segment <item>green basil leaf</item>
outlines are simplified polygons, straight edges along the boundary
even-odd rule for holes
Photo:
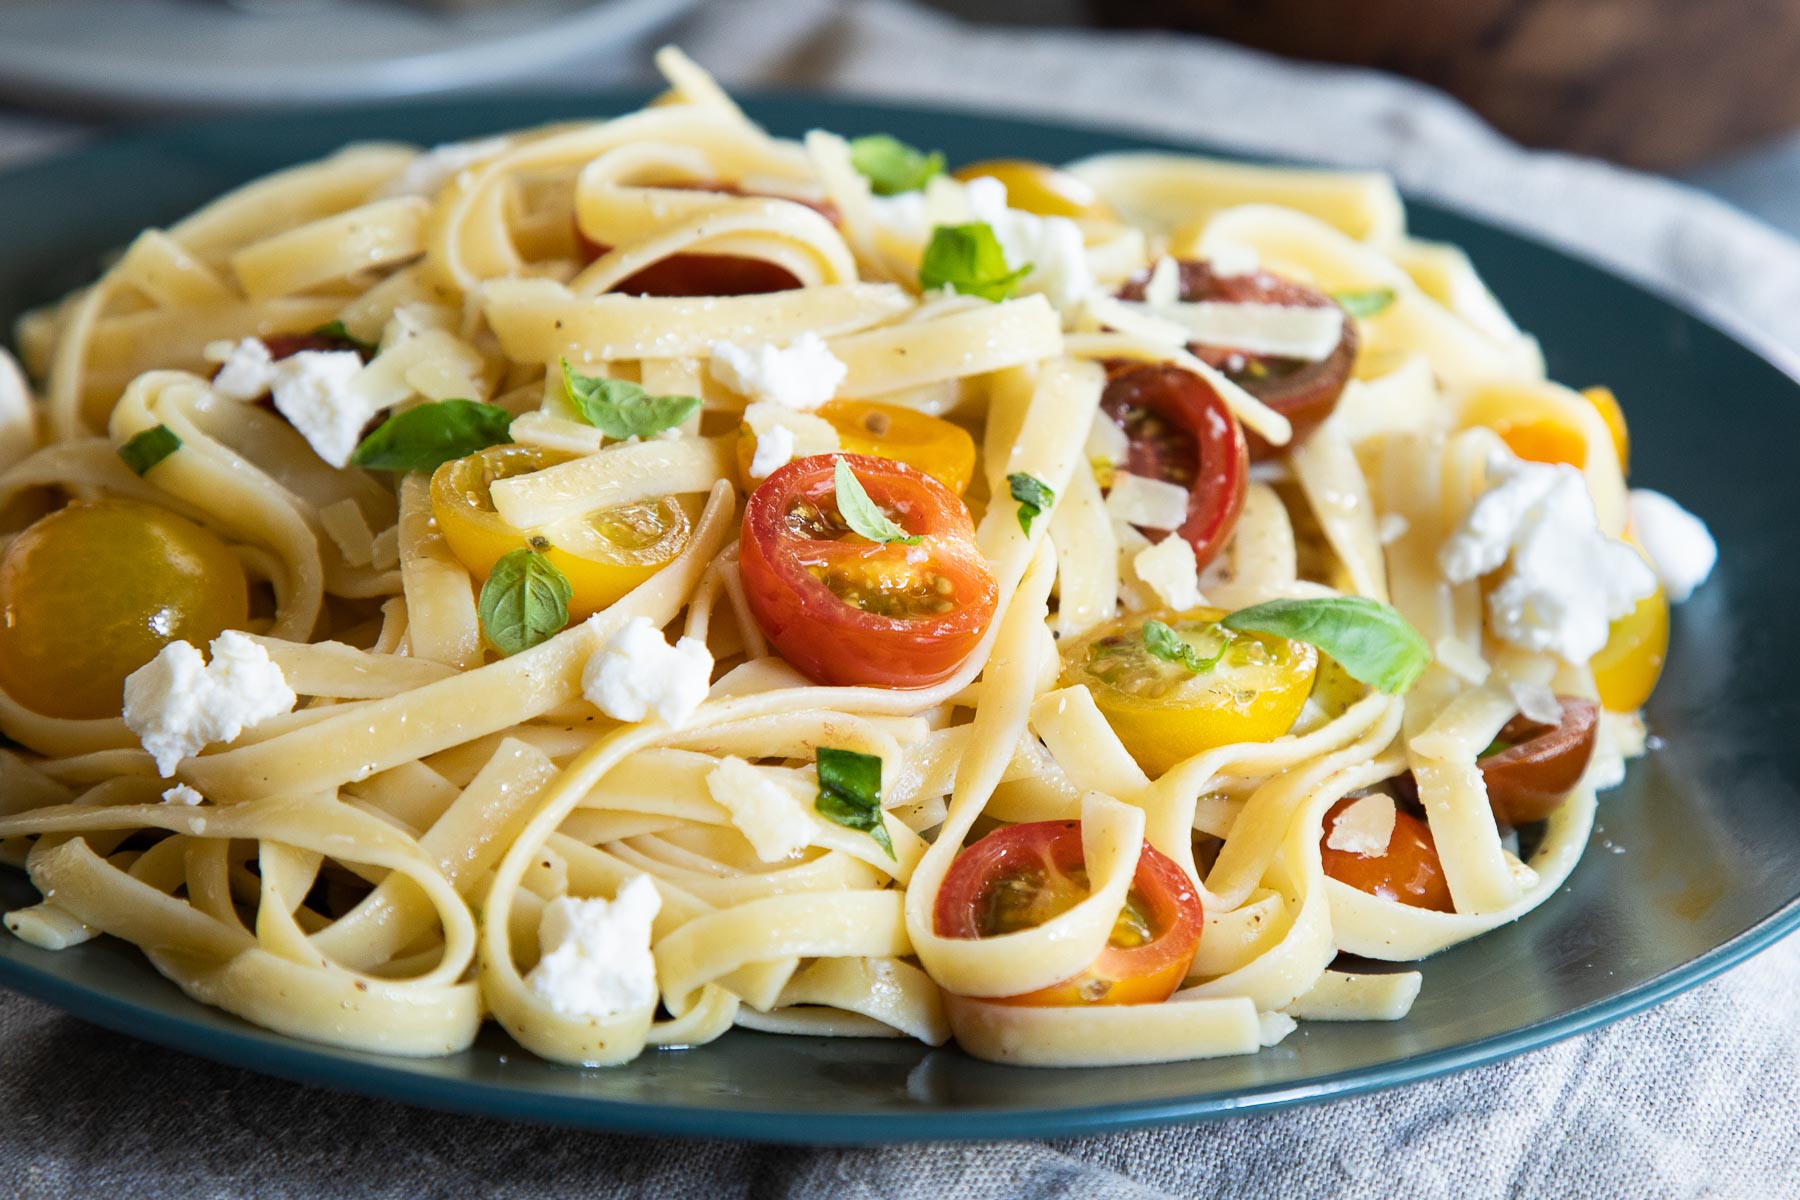
[[[586,376],[576,373],[565,359],[562,368],[565,391],[582,419],[611,438],[647,437],[681,424],[702,406],[701,398],[692,396],[651,396],[639,385],[625,381]]]
[[[1032,269],[1030,263],[1010,270],[1003,250],[991,227],[987,223],[976,222],[960,225],[935,227],[922,257],[919,276],[921,288],[927,291],[946,286],[960,293],[995,301],[1006,299],[1018,284]]]
[[[1230,642],[1229,638],[1225,639],[1219,650],[1210,657],[1202,658],[1197,651],[1170,626],[1158,620],[1150,619],[1144,622],[1142,632],[1146,648],[1154,656],[1162,660],[1184,666],[1193,674],[1200,674],[1210,670],[1218,664]]]
[[[838,509],[852,531],[874,542],[914,545],[922,541],[918,535],[911,535],[890,519],[870,497],[850,467],[846,458],[839,456],[836,461],[834,479]]]
[[[362,340],[351,334],[342,320],[336,320],[316,327],[310,332],[315,336],[339,343],[355,350],[365,358],[372,358],[378,351],[378,343]]]
[[[1372,317],[1384,311],[1396,301],[1396,294],[1391,288],[1374,288],[1376,289],[1339,291],[1331,293],[1331,297],[1350,317],[1361,318]]]
[[[136,434],[117,450],[118,455],[135,474],[143,476],[147,471],[181,447],[181,439],[164,425],[159,424]]]
[[[1352,677],[1385,693],[1402,694],[1410,688],[1433,659],[1432,650],[1425,640],[1394,608],[1365,597],[1340,596],[1306,600],[1275,600],[1234,612],[1220,622],[1226,629],[1264,633],[1310,643],[1335,659]]]
[[[572,588],[568,580],[545,556],[532,549],[521,548],[508,553],[497,562],[482,587],[478,602],[478,617],[486,640],[504,655],[511,656],[544,642],[567,626]]]
[[[509,432],[510,413],[497,406],[460,399],[453,399],[421,404],[391,416],[360,442],[349,460],[353,466],[375,469],[431,472],[444,462],[461,458],[492,445],[512,442]]]
[[[820,788],[815,804],[817,811],[829,820],[851,829],[868,832],[891,858],[896,857],[890,836],[885,826],[880,800],[882,763],[879,757],[849,750],[822,746],[816,750],[816,765]]]
[[[1043,512],[1052,507],[1055,501],[1055,493],[1046,483],[1026,473],[1015,473],[1007,476],[1011,497],[1019,503],[1018,518],[1022,530],[1029,536],[1034,521]]]
[[[876,195],[888,196],[921,189],[932,178],[944,172],[945,156],[936,150],[928,154],[887,134],[875,134],[852,139],[849,144],[851,165],[868,179]]]

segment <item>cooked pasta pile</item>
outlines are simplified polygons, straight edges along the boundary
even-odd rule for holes
[[[1013,161],[959,171],[886,137],[771,138],[677,51],[662,53],[671,91],[643,111],[434,149],[367,143],[247,185],[167,229],[143,232],[97,282],[20,322],[21,377],[2,369],[0,716],[0,842],[43,897],[4,918],[13,934],[48,949],[122,937],[190,996],[287,1035],[401,1056],[457,1053],[489,1018],[545,1059],[602,1066],[748,1029],[821,1036],[906,1036],[1024,1065],[1131,1063],[1252,1052],[1310,1020],[1398,1020],[1421,988],[1420,973],[1358,970],[1339,956],[1412,962],[1522,916],[1558,889],[1586,845],[1596,801],[1644,744],[1638,710],[1660,667],[1669,593],[1692,585],[1635,523],[1616,405],[1558,385],[1456,248],[1412,239],[1386,179],[1152,154],[1110,154],[1057,170]]]

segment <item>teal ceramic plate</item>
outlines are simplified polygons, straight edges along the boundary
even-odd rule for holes
[[[1044,1071],[998,1066],[905,1042],[795,1039],[738,1031],[695,1051],[650,1053],[627,1067],[589,1072],[539,1062],[491,1028],[467,1054],[430,1061],[385,1059],[293,1041],[189,1002],[129,947],[106,940],[54,955],[0,935],[0,982],[122,1032],[263,1072],[413,1103],[504,1117],[628,1131],[817,1142],[1061,1135],[1250,1111],[1371,1091],[1503,1058],[1615,1019],[1694,986],[1800,925],[1800,764],[1791,747],[1800,719],[1800,625],[1790,614],[1800,577],[1800,476],[1790,460],[1800,441],[1800,384],[1686,307],[1512,233],[1419,202],[1410,211],[1417,233],[1462,244],[1521,324],[1542,338],[1554,377],[1578,385],[1607,381],[1625,398],[1632,416],[1634,480],[1674,493],[1706,518],[1724,548],[1718,574],[1679,612],[1667,675],[1648,716],[1667,746],[1632,766],[1626,785],[1604,797],[1593,844],[1565,888],[1525,920],[1430,960],[1412,1016],[1395,1024],[1307,1025],[1277,1048],[1249,1057],[1143,1067]],[[100,256],[146,225],[167,222],[240,181],[362,137],[402,137],[426,143],[555,119],[624,110],[642,97],[491,101],[245,119],[130,135],[0,178],[0,318],[90,277]],[[1117,134],[934,111],[785,96],[750,103],[752,113],[785,135],[821,125],[849,132],[888,131],[961,160],[1008,154],[1057,161],[1144,142]],[[0,872],[0,902],[9,908],[30,896],[20,875]]]

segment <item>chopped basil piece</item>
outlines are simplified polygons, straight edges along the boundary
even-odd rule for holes
[[[1055,493],[1046,483],[1027,473],[1015,473],[1007,476],[1011,497],[1019,503],[1018,519],[1021,528],[1028,536],[1036,518],[1055,503]]]
[[[949,287],[959,293],[996,301],[1004,300],[1032,269],[1030,263],[1010,270],[1003,250],[991,227],[984,222],[935,227],[922,257],[919,275],[921,288],[927,290]]]
[[[839,748],[819,747],[816,752],[816,765],[820,788],[815,804],[817,811],[828,819],[847,828],[867,832],[891,858],[896,858],[890,835],[885,826],[880,799],[882,762],[879,757]]]
[[[462,399],[453,399],[421,404],[391,416],[364,439],[350,456],[350,465],[374,469],[431,472],[444,462],[461,458],[492,445],[511,442],[509,431],[510,414],[501,407]]]
[[[564,575],[543,554],[522,547],[505,555],[496,563],[482,587],[478,602],[478,618],[487,641],[507,657],[534,647],[561,631],[568,623],[572,587]]]
[[[1305,600],[1275,600],[1237,611],[1220,622],[1230,630],[1259,632],[1312,644],[1336,660],[1355,679],[1390,694],[1403,694],[1412,686],[1434,658],[1425,638],[1392,607],[1365,597],[1339,596]]]
[[[143,476],[147,471],[181,447],[181,439],[164,425],[159,424],[136,434],[117,450],[118,455],[135,474]]]
[[[1345,290],[1331,293],[1331,297],[1350,317],[1361,318],[1372,317],[1384,311],[1396,301],[1396,293],[1388,287],[1363,290]]]
[[[610,438],[647,437],[681,424],[702,406],[701,398],[692,396],[652,396],[640,385],[626,381],[586,376],[576,373],[565,359],[561,364],[564,387],[570,401],[582,418]]]
[[[1144,622],[1143,635],[1145,646],[1152,655],[1162,660],[1184,666],[1190,673],[1200,674],[1210,670],[1219,663],[1231,641],[1229,637],[1223,638],[1219,650],[1210,657],[1202,658],[1197,651],[1170,626],[1158,620],[1150,619]]]
[[[888,196],[921,189],[932,178],[944,172],[945,156],[936,150],[928,154],[887,134],[875,134],[852,139],[849,144],[851,165],[870,181],[871,188],[877,195]]]
[[[874,542],[914,545],[921,541],[920,536],[908,534],[906,530],[891,520],[870,497],[850,467],[846,458],[841,456],[836,459],[834,482],[839,512],[852,531]]]
[[[343,344],[355,350],[365,358],[372,358],[378,351],[378,343],[362,340],[350,333],[342,320],[336,320],[316,327],[311,331],[313,335]]]

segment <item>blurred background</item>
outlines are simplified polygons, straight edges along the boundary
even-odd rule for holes
[[[1206,37],[1299,61],[1372,67],[1422,81],[1453,96],[1511,139],[1530,147],[1574,152],[1687,180],[1790,232],[1800,233],[1800,2],[1792,0],[1113,0],[913,0],[967,22],[1043,28],[1166,31],[1168,37]],[[0,0],[0,155],[119,119],[257,106],[358,101],[476,89],[578,88],[647,81],[647,48],[699,22],[718,22],[743,0]],[[808,78],[792,68],[762,82]],[[903,7],[904,0],[865,0],[863,6]],[[794,0],[797,8],[829,9],[815,0]],[[708,63],[734,79],[730,63]]]

